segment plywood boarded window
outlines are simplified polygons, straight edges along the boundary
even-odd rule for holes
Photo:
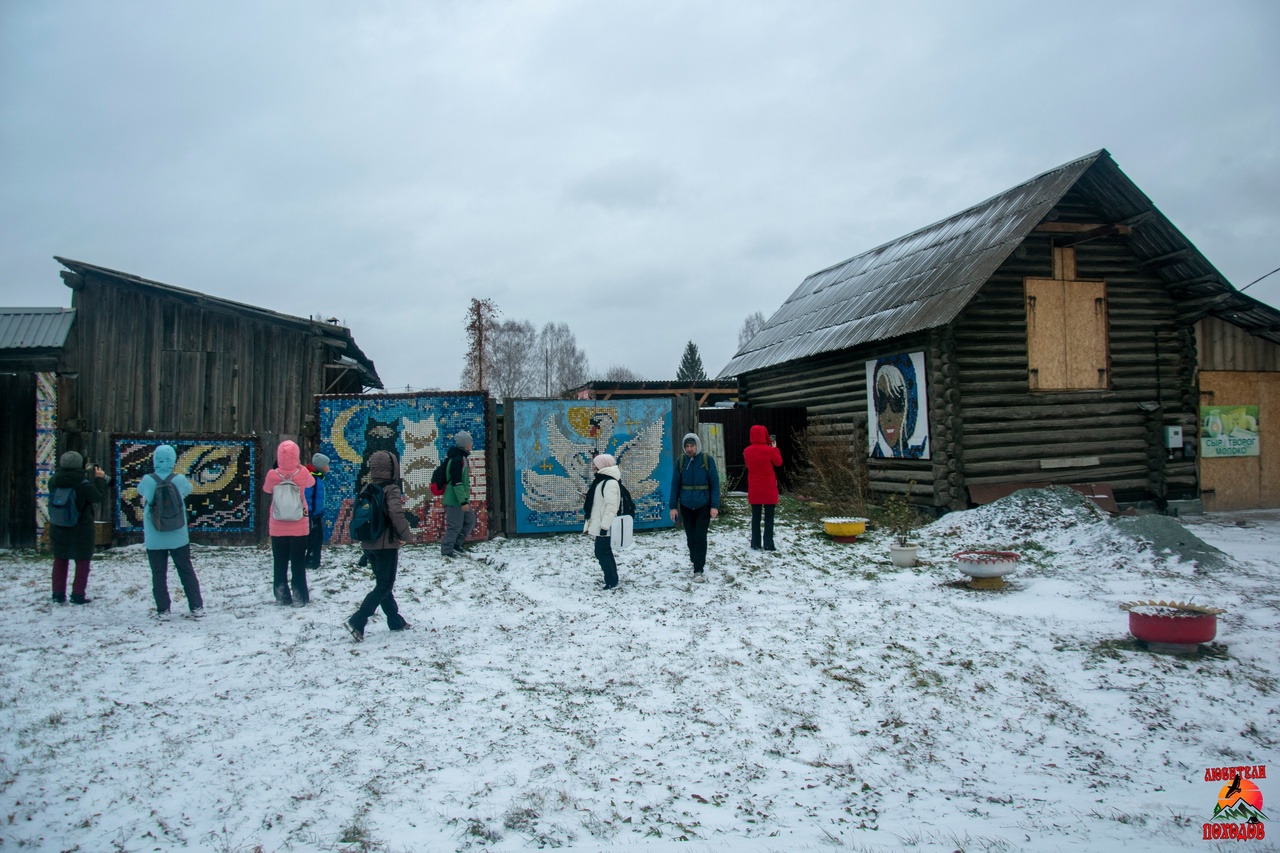
[[[1054,279],[1028,278],[1024,280],[1027,324],[1029,386],[1032,391],[1098,390],[1110,387],[1106,288],[1105,281],[1076,279],[1074,248],[1054,248]]]

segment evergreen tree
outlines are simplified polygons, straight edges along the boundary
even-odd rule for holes
[[[688,341],[676,377],[678,381],[705,381],[707,378],[697,346],[694,342]]]

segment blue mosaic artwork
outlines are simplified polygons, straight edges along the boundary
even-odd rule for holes
[[[112,437],[117,490],[116,529],[125,532],[143,533],[143,504],[137,488],[142,478],[153,472],[153,454],[159,445],[168,444],[176,450],[175,472],[183,475],[192,483],[193,491],[185,500],[192,533],[221,533],[250,532],[255,530],[255,497],[258,483],[256,439],[133,437]]]
[[[317,400],[321,452],[331,459],[331,468],[325,479],[325,538],[332,544],[349,544],[349,521],[355,497],[368,478],[368,459],[375,451],[388,450],[399,456],[406,511],[418,517],[418,526],[410,532],[412,543],[438,542],[444,535],[444,512],[441,500],[430,493],[430,477],[454,442],[454,436],[463,429],[472,435],[474,445],[469,461],[471,474],[471,499],[478,521],[471,540],[482,540],[488,537],[486,395],[457,393],[426,393],[340,397],[320,396]]]
[[[516,533],[580,532],[584,522],[582,509],[586,492],[594,477],[591,462],[596,453],[609,453],[617,458],[623,481],[636,503],[635,529],[671,527],[667,506],[673,467],[671,452],[672,398],[595,401],[516,400],[505,416],[513,418]]]

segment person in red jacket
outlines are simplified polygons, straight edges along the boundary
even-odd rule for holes
[[[750,430],[750,444],[743,453],[747,471],[748,497],[752,512],[751,533],[751,548],[759,551],[762,545],[761,528],[762,509],[764,518],[763,547],[765,551],[775,551],[773,529],[775,510],[779,497],[776,469],[784,463],[776,443],[776,439],[768,434],[767,428],[762,425],[753,425]]]

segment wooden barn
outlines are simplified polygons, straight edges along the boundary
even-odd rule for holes
[[[1198,434],[1205,341],[1215,341],[1215,369],[1275,372],[1280,312],[1237,291],[1102,150],[1058,167],[955,215],[809,276],[719,375],[738,379],[741,398],[754,406],[806,406],[810,419],[825,417],[848,426],[851,440],[867,450],[871,488],[884,493],[911,489],[917,503],[958,510],[1027,484],[1090,484],[1110,487],[1119,502],[1194,500],[1201,494]],[[1222,339],[1229,338],[1242,354],[1238,367],[1221,362]],[[1227,404],[1254,392],[1231,387]],[[1254,423],[1268,424],[1266,408]]]
[[[383,387],[374,367],[343,325],[282,314],[69,259],[56,258],[66,268],[60,275],[71,292],[72,309],[23,309],[49,312],[41,348],[0,348],[5,372],[5,420],[20,421],[25,434],[48,436],[49,440],[3,444],[2,469],[21,473],[0,533],[0,544],[27,548],[36,542],[43,517],[41,479],[63,451],[78,450],[118,480],[122,437],[135,437],[140,465],[149,465],[142,452],[155,440],[182,437],[207,445],[203,470],[208,525],[192,529],[211,542],[256,541],[266,537],[265,502],[255,488],[237,515],[217,489],[243,491],[244,484],[228,479],[238,452],[244,451],[240,473],[260,479],[273,462],[277,441],[292,437],[306,449],[317,432],[314,394],[361,394],[365,389]],[[140,527],[121,519],[118,492],[98,519],[112,522],[120,540],[140,539]]]

